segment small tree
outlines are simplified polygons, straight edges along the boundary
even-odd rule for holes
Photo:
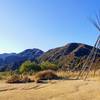
[[[40,66],[34,62],[29,61],[25,61],[24,64],[23,62],[19,69],[19,72],[22,73],[32,72],[40,70]]]
[[[57,70],[58,68],[59,67],[55,64],[47,61],[46,62],[42,62],[40,65],[40,66],[42,70],[46,70],[50,69],[53,70]]]

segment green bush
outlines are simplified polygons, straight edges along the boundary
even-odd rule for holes
[[[29,61],[25,61],[24,64],[23,62],[19,69],[19,72],[22,73],[26,73],[38,71],[41,69],[39,65],[34,62]]]
[[[53,70],[57,70],[58,68],[59,67],[55,64],[47,61],[46,62],[42,62],[40,65],[40,66],[42,70],[46,70],[50,69]]]

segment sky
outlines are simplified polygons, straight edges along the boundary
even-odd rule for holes
[[[89,20],[89,18],[94,18],[95,20],[95,15],[100,9],[100,0],[0,0],[0,53],[20,52],[26,49],[38,48],[44,51],[46,51],[52,48],[63,46],[69,43],[75,42],[82,43],[90,45],[94,45],[95,42],[99,33],[98,31],[92,24]]]

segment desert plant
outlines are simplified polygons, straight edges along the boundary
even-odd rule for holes
[[[79,72],[77,71],[72,72],[74,71],[68,71],[64,70],[66,71],[62,70],[60,70],[56,72],[57,76],[61,78],[62,79],[75,79],[77,76]]]
[[[20,76],[18,75],[14,75],[10,76],[6,82],[9,83],[21,83],[22,82]]]
[[[11,71],[3,71],[5,72],[0,72],[0,75],[1,79],[7,79],[10,75],[11,77]]]
[[[69,73],[66,71],[60,70],[56,72],[57,76],[58,76],[63,79],[68,79],[69,77]]]
[[[32,72],[40,70],[40,66],[34,62],[29,61],[25,61],[24,64],[23,62],[19,69],[19,72],[22,73]]]
[[[0,76],[0,80],[2,80],[2,76]]]
[[[42,80],[46,80],[57,79],[58,77],[54,71],[50,70],[44,70],[46,71],[41,71],[35,74],[34,79],[35,82],[40,82]]]
[[[15,75],[10,76],[6,82],[9,83],[24,83],[33,82],[31,80],[28,76],[24,76],[18,75],[15,74]]]
[[[27,76],[22,76],[21,78],[21,82],[24,83],[32,82],[32,80]]]
[[[49,69],[53,70],[57,70],[58,68],[59,67],[55,64],[47,61],[45,62],[43,62],[40,64],[41,70],[49,70]]]

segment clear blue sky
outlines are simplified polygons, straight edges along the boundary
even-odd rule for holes
[[[100,0],[0,0],[0,53],[5,52],[19,52],[25,50],[23,49],[32,48],[38,48],[43,50],[46,51],[51,48],[59,47],[71,42],[76,42],[85,43],[91,45],[93,45],[99,33],[98,32],[93,25],[89,22],[88,17],[90,17],[94,18],[95,13],[99,10],[100,10]]]

